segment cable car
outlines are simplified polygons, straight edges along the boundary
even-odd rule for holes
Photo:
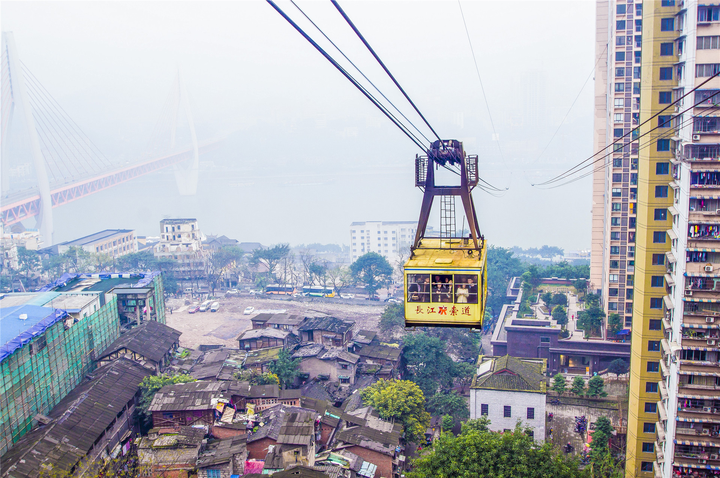
[[[487,249],[485,239],[480,233],[470,192],[478,183],[477,167],[478,155],[466,156],[461,142],[453,139],[433,142],[426,155],[416,157],[416,186],[423,190],[424,194],[418,226],[410,257],[404,266],[405,298],[405,326],[430,326],[480,328],[483,320],[487,296]],[[440,196],[441,204],[440,237],[425,237],[431,207],[436,196]],[[435,169],[444,167],[460,175],[460,185],[445,186],[435,184]],[[466,237],[464,229],[457,238],[455,215],[455,199],[460,196],[470,232]]]

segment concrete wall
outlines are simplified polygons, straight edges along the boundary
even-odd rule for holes
[[[545,438],[546,395],[542,393],[518,392],[502,390],[470,389],[470,419],[481,418],[482,404],[488,404],[488,417],[491,421],[490,429],[494,431],[502,431],[506,429],[514,429],[519,419],[525,425],[533,428],[536,441],[542,442]],[[504,417],[504,406],[511,406],[511,418]],[[534,419],[527,419],[527,410],[530,407],[534,408]]]
[[[269,445],[276,445],[276,440],[269,438],[264,438],[259,440],[247,443],[248,459],[264,460],[268,452]]]

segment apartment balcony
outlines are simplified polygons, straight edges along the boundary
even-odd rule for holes
[[[704,276],[708,275],[712,273],[716,274],[720,274],[720,263],[712,262],[686,262],[686,274],[689,276]],[[717,284],[717,291],[720,292],[720,280]]]
[[[668,391],[664,381],[660,381],[659,384],[659,391],[662,399],[664,400],[668,398]]]
[[[711,210],[690,210],[688,216],[688,223],[714,224],[720,224],[720,209],[715,209]],[[704,195],[708,193],[707,190],[703,190]]]
[[[720,377],[720,363],[716,362],[701,361],[695,361],[681,360],[680,363],[679,373],[682,375],[696,375],[707,376]]]
[[[682,421],[701,421],[704,423],[709,423],[720,424],[720,416],[718,416],[720,409],[709,407],[686,409],[678,406],[677,418]],[[719,398],[720,394],[718,394]]]
[[[656,441],[659,443],[664,443],[665,441],[666,433],[664,425],[660,422],[656,422]]]
[[[660,467],[660,463],[658,461],[654,461],[656,462],[653,462],[653,467],[654,477],[657,478],[662,478],[662,471]]]
[[[663,447],[657,442],[654,442],[654,447],[656,451],[657,462],[660,464],[664,463],[665,459]]]

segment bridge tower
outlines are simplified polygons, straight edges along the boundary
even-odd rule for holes
[[[36,217],[37,227],[43,239],[45,246],[53,245],[53,221],[51,193],[46,161],[42,152],[31,105],[27,96],[25,80],[15,46],[13,32],[2,32],[3,56],[6,63],[2,69],[7,69],[9,82],[9,92],[3,92],[9,97],[3,97],[2,102],[10,105],[7,119],[3,114],[2,123],[3,153],[5,153],[6,135],[9,124],[15,113],[22,118],[29,140],[29,147],[32,154],[33,162],[40,198],[40,207]],[[3,177],[3,186],[5,189],[7,178]]]
[[[199,166],[199,151],[196,133],[188,96],[185,85],[181,77],[179,68],[178,70],[173,91],[174,97],[171,120],[171,150],[174,150],[178,124],[178,118],[181,107],[189,126],[192,144],[192,158],[189,165],[175,164],[173,166],[178,190],[180,195],[189,196],[195,195],[197,191]]]

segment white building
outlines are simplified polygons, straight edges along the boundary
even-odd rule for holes
[[[353,262],[363,255],[369,252],[375,252],[383,256],[393,265],[400,259],[408,259],[410,245],[413,243],[418,224],[414,221],[368,221],[366,222],[353,222],[350,227],[351,245],[351,257]]]
[[[207,254],[203,247],[203,242],[206,238],[199,229],[197,220],[192,218],[184,219],[165,219],[160,222],[161,240],[154,245],[153,253],[156,258],[164,258],[176,261],[176,265],[173,270],[177,278],[195,278],[205,275],[207,266]]]
[[[502,357],[480,357],[477,370],[470,392],[470,419],[476,419],[486,415],[490,420],[490,430],[499,432],[513,430],[519,420],[525,426],[532,428],[532,435],[537,442],[545,441],[546,389],[545,373],[547,365],[545,359],[517,358],[506,355]]]

